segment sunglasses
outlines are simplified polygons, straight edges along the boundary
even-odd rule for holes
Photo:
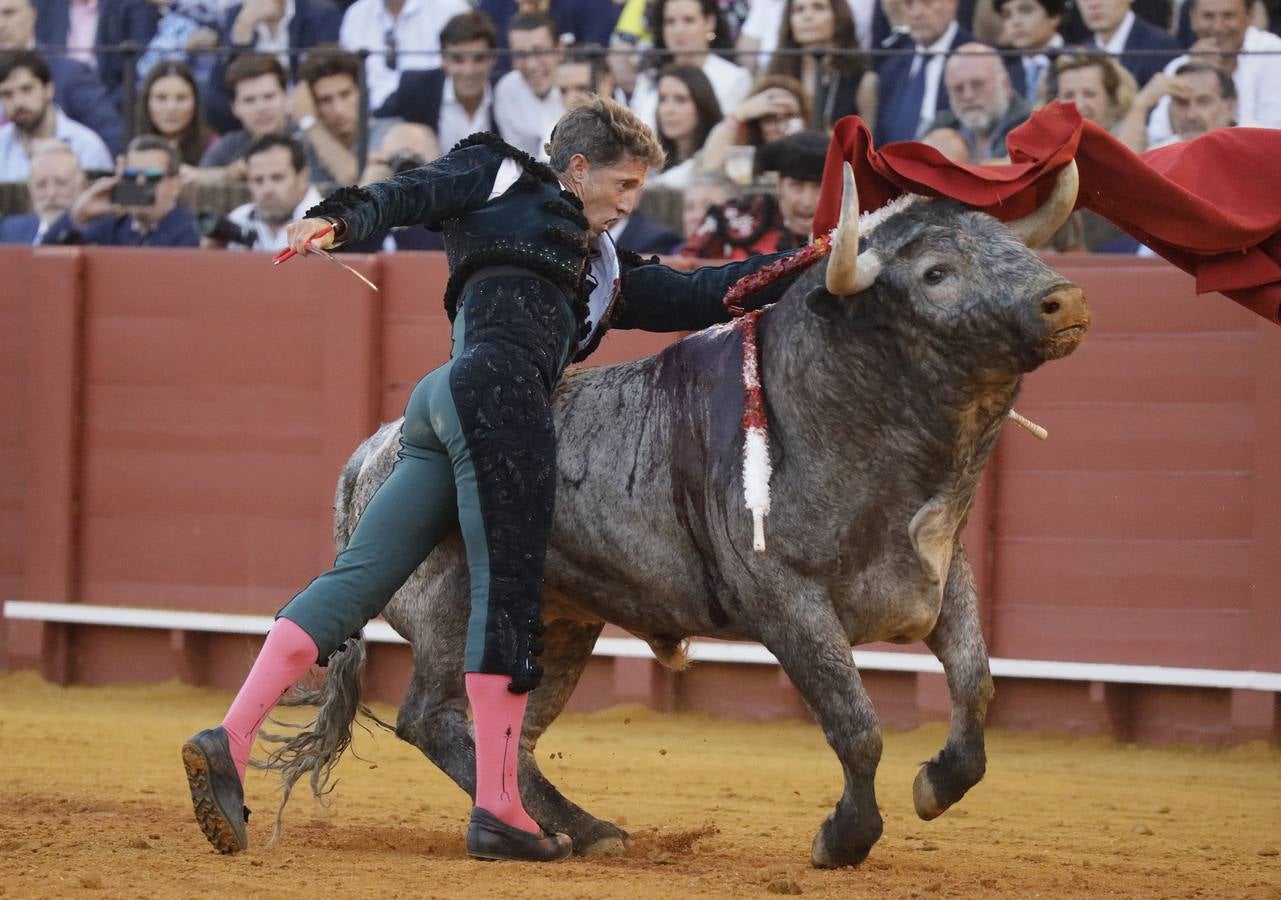
[[[133,181],[144,180],[151,183],[155,183],[163,179],[167,174],[163,169],[149,168],[125,168],[122,173],[122,178],[126,180]]]

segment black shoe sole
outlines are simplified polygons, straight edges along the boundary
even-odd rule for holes
[[[182,757],[190,789],[196,819],[202,831],[211,844],[222,854],[233,854],[246,849],[231,823],[222,812],[215,800],[209,777],[210,764],[202,749],[193,743],[185,743],[182,748]]]

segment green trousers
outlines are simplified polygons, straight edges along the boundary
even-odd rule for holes
[[[543,563],[555,504],[555,438],[551,418],[551,394],[569,358],[577,325],[567,300],[551,283],[530,274],[509,273],[470,280],[454,322],[451,360],[419,381],[406,406],[397,462],[368,504],[331,569],[315,579],[278,613],[302,627],[317,643],[321,663],[378,613],[442,538],[458,525],[465,542],[471,589],[471,607],[465,659],[466,671],[513,675],[512,690],[530,690],[537,684]]]

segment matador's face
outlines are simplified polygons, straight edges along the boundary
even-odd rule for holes
[[[607,166],[594,166],[577,153],[572,159],[566,175],[567,184],[584,202],[584,214],[588,221],[590,237],[596,237],[633,211],[644,183],[648,167],[645,162],[627,157],[615,164]]]

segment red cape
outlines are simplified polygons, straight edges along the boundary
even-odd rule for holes
[[[1197,139],[1136,155],[1094,122],[1083,120],[1075,106],[1053,102],[1010,133],[1007,143],[1011,164],[977,167],[951,162],[938,151],[918,142],[898,142],[874,151],[869,131],[860,118],[848,116],[837,123],[827,156],[821,197],[814,223],[816,235],[836,225],[844,160],[853,166],[862,211],[874,210],[905,192],[953,198],[1007,221],[1026,214],[1046,199],[1058,170],[1075,157],[1081,183],[1077,206],[1097,212],[1196,279],[1196,292],[1219,291],[1276,324],[1281,322],[1281,130],[1253,128],[1218,129]]]

